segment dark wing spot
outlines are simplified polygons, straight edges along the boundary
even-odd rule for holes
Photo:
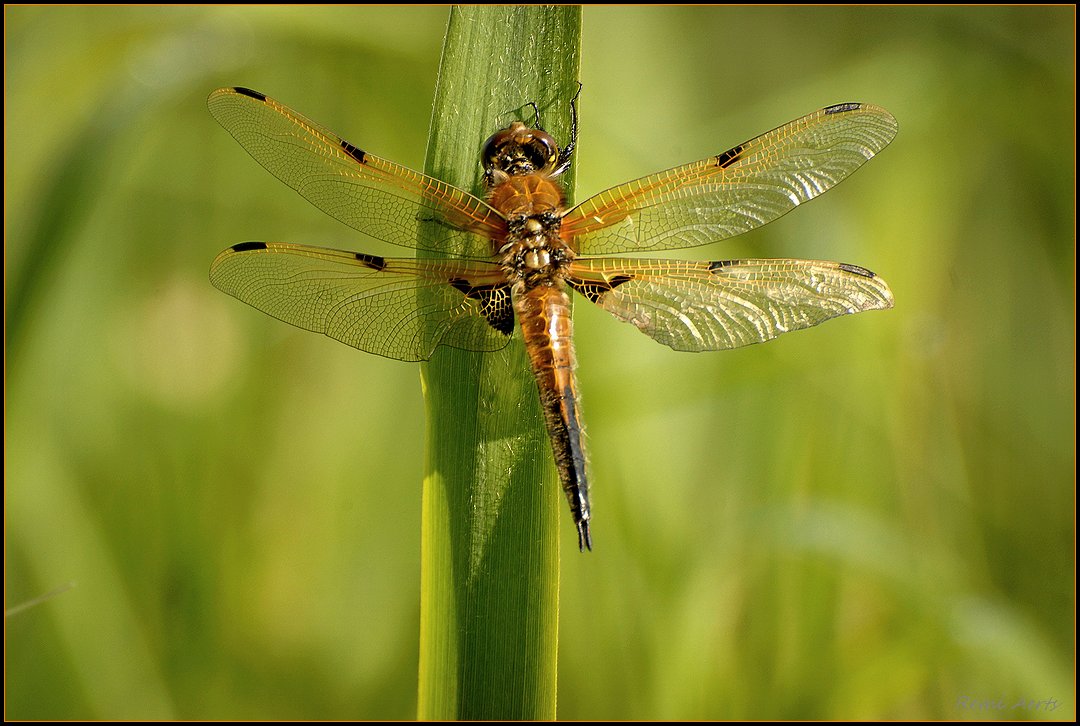
[[[875,273],[867,269],[860,266],[844,263],[838,264],[839,269],[868,278],[872,278],[876,277]]]
[[[741,260],[720,260],[709,262],[709,272],[716,272],[723,269],[737,264],[741,262]]]
[[[364,152],[345,140],[341,140],[340,144],[343,149],[349,156],[353,158],[361,164],[365,163],[365,152]]]
[[[244,252],[267,249],[267,244],[263,242],[253,241],[252,241],[235,244],[230,249],[235,252]]]
[[[509,337],[513,332],[515,324],[515,317],[508,286],[503,286],[486,294],[482,307],[486,319],[495,330]]]
[[[571,278],[566,280],[573,289],[586,297],[590,302],[597,303],[603,295],[609,292],[619,286],[635,278],[631,275],[617,275],[606,281],[585,281]]]
[[[610,287],[597,283],[571,283],[572,288],[586,297],[591,303],[597,303],[600,297],[607,292],[610,291]]]
[[[460,278],[453,278],[447,282],[454,288],[470,299],[477,300],[480,305],[480,312],[492,328],[508,337],[513,334],[515,319],[508,284],[471,286],[467,280]]]
[[[452,287],[468,297],[473,290],[472,286],[467,282],[469,281],[459,278],[454,278],[448,281]]]
[[[718,167],[722,168],[726,168],[741,158],[744,146],[740,145],[723,153],[716,156],[716,162]]]
[[[233,89],[236,93],[250,97],[262,102],[266,101],[266,96],[256,91],[243,87],[234,87]]]
[[[369,255],[362,253],[353,253],[356,259],[363,264],[377,271],[383,271],[386,267],[386,263],[384,258],[380,256]]]
[[[859,103],[843,103],[830,106],[824,109],[824,114],[832,114],[848,112],[860,109],[862,105]]]

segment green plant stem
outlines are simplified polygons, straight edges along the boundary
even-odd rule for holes
[[[421,370],[428,411],[427,456],[423,503],[421,630],[418,716],[422,719],[554,719],[556,714],[556,676],[560,515],[566,504],[557,481],[534,382],[517,333],[505,350],[487,354],[441,349]],[[539,108],[544,127],[565,144],[569,133],[570,101],[577,92],[581,9],[573,7],[477,7],[451,9],[435,101],[426,171],[437,178],[480,193],[479,149],[485,138],[514,119],[533,123],[532,102]]]

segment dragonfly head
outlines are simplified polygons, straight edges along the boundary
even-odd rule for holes
[[[539,173],[550,173],[554,170],[559,158],[559,148],[553,137],[542,130],[529,128],[520,121],[515,121],[509,127],[494,134],[484,144],[482,154],[485,181],[491,186],[510,176],[521,176]]]

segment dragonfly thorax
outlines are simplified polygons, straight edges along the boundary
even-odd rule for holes
[[[539,214],[529,215],[516,215],[508,220],[509,233],[506,242],[499,251],[502,264],[512,276],[528,278],[553,275],[573,260],[574,255],[559,236],[560,216],[553,212],[544,212]]]

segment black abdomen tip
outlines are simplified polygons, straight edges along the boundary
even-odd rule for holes
[[[579,550],[583,553],[587,548],[590,552],[592,550],[591,541],[591,535],[589,527],[589,522],[586,520],[577,521],[577,526],[579,537]]]

